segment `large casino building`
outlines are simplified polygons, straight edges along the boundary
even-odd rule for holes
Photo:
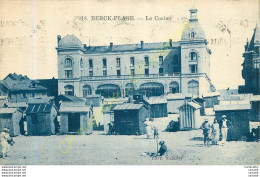
[[[211,82],[210,77],[210,56],[211,52],[207,46],[207,42],[204,31],[197,19],[197,9],[190,9],[190,17],[188,27],[183,29],[181,39],[181,41],[173,43],[171,39],[167,42],[155,43],[146,43],[142,41],[138,44],[115,45],[111,42],[108,46],[88,46],[84,44],[74,35],[69,35],[62,37],[58,35],[58,47],[56,48],[58,57],[58,82],[59,94],[74,95],[80,97],[85,97],[99,94],[106,98],[111,97],[116,94],[122,97],[127,97],[130,90],[140,90],[149,97],[154,96],[159,96],[171,93],[180,93],[187,95],[201,96],[211,92],[215,92],[215,88]]]

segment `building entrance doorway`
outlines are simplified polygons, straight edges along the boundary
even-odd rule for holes
[[[68,132],[78,132],[78,131],[80,128],[80,114],[78,113],[72,113],[68,114]]]

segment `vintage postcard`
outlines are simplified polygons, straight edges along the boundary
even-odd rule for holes
[[[259,141],[260,125],[260,90],[259,86],[260,48],[259,0],[221,0],[217,1],[201,0],[77,0],[73,1],[55,0],[14,1],[0,0],[0,155],[0,165],[259,165],[260,161]]]

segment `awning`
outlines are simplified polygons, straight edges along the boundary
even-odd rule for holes
[[[164,89],[164,86],[162,84],[158,83],[144,83],[146,84],[142,84],[140,87],[140,89]]]
[[[99,91],[106,90],[120,90],[120,87],[116,85],[111,84],[107,84],[105,85],[101,85],[97,87],[97,90],[101,90]]]

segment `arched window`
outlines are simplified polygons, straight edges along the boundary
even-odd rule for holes
[[[70,58],[66,58],[65,61],[65,67],[72,67],[72,60]]]
[[[192,61],[196,61],[197,59],[197,53],[195,52],[191,52],[190,55],[190,60]]]
[[[141,83],[140,90],[144,92],[147,97],[156,96],[160,96],[164,94],[164,88],[163,84],[154,82],[151,82],[142,84]]]
[[[74,96],[74,87],[72,85],[68,85],[64,87],[65,93],[65,95],[69,95]]]
[[[125,85],[125,96],[128,97],[129,96],[129,92],[133,90],[134,90],[134,85],[131,83],[129,83]]]
[[[195,39],[195,33],[193,32],[190,33],[190,38],[191,40]]]
[[[188,93],[191,93],[193,95],[199,95],[199,82],[194,80],[190,81],[188,83]]]
[[[105,98],[111,98],[115,99],[119,97],[121,97],[121,93],[120,88],[118,85],[112,84],[102,84],[104,85],[100,85],[97,87],[96,94],[99,94]]]
[[[171,93],[176,94],[174,93],[179,93],[179,84],[176,82],[171,82],[169,86],[170,92]]]
[[[88,85],[84,85],[83,88],[83,97],[87,97],[87,95],[91,95],[92,93],[91,87]]]
[[[81,57],[80,63],[80,67],[83,68],[83,61]]]

